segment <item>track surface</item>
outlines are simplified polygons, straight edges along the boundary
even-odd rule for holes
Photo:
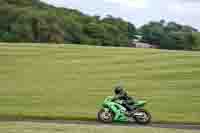
[[[0,120],[0,122],[25,122],[42,123],[48,123],[65,124],[72,124],[83,125],[87,125],[104,126],[122,126],[131,128],[146,127],[163,128],[181,129],[196,130],[200,130],[200,125],[194,124],[188,124],[178,123],[180,124],[176,123],[177,124],[170,123],[172,124],[168,123],[154,123],[144,126],[136,124],[126,124],[128,123],[124,124],[118,123],[107,124],[101,123],[97,121],[86,121],[70,120],[35,120],[31,119],[19,120],[6,119],[8,120],[3,119],[5,120]]]

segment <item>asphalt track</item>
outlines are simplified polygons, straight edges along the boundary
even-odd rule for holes
[[[9,119],[5,119],[1,120],[0,118],[0,122],[23,122],[40,123],[44,124],[48,123],[63,124],[67,125],[66,124],[84,125],[103,126],[101,127],[107,126],[118,127],[122,126],[120,127],[138,128],[146,127],[161,128],[181,129],[192,130],[199,130],[200,132],[200,125],[196,124],[192,124],[176,123],[153,123],[146,125],[140,125],[131,123],[127,123],[121,124],[123,123],[117,123],[107,124],[101,123],[97,121],[86,121],[80,120],[82,121],[76,120],[45,120],[25,119],[21,120]]]

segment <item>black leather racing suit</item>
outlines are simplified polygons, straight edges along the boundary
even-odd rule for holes
[[[129,111],[133,111],[134,109],[134,99],[132,97],[128,96],[128,94],[124,91],[120,93],[115,95],[115,98],[114,96],[113,101],[118,100],[122,100],[123,102],[122,101],[122,106],[123,106]]]

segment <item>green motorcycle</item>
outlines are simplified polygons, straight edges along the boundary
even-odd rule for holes
[[[104,101],[102,105],[102,109],[98,112],[98,116],[97,117],[98,121],[100,121],[104,123],[121,122],[131,122],[131,123],[135,122],[139,124],[149,124],[151,121],[151,114],[145,110],[143,109],[144,105],[148,102],[144,101],[136,101],[134,105],[135,109],[132,111],[131,111],[130,115],[127,115],[127,110],[126,108],[122,106],[122,100],[112,101],[113,97],[112,96],[108,96]]]

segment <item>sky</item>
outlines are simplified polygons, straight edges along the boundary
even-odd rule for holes
[[[140,26],[151,21],[158,21],[162,19],[164,19],[167,21],[174,21],[181,24],[190,25],[196,28],[200,29],[200,0],[40,0],[42,1],[51,4],[55,6],[76,9],[86,14],[104,16],[109,14],[115,17],[119,17],[123,18],[123,19],[131,22],[137,26]]]

